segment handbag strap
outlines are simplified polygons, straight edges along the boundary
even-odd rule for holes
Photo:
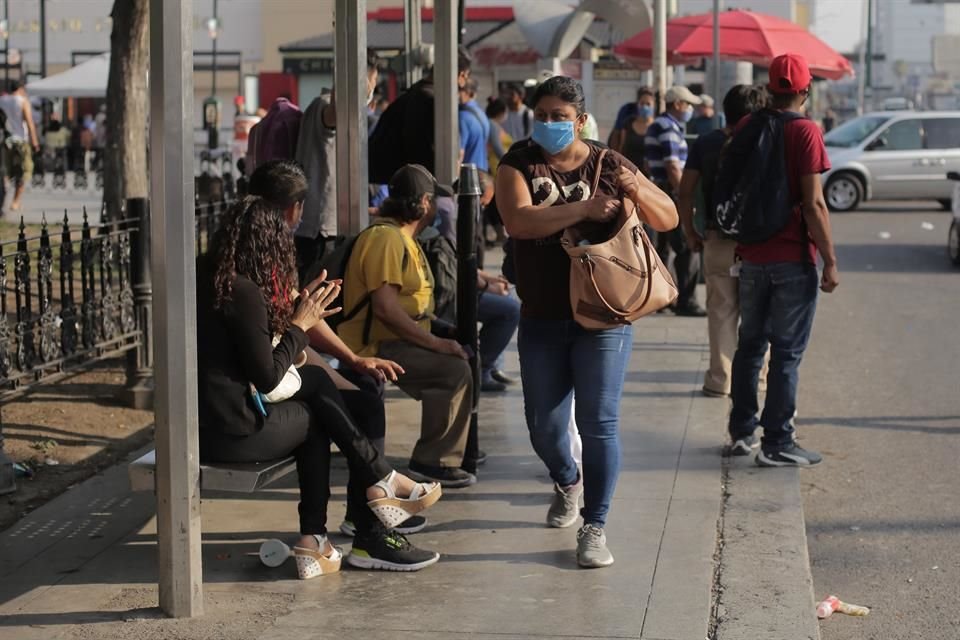
[[[592,198],[596,196],[600,181],[603,167],[603,161],[608,151],[607,147],[601,150],[597,160],[597,167],[594,179],[592,184],[591,197]]]

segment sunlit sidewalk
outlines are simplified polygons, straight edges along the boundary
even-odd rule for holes
[[[0,536],[0,637],[20,640],[68,638],[365,638],[374,639],[476,637],[519,638],[598,637],[702,640],[707,634],[717,523],[721,500],[721,445],[726,401],[702,398],[699,393],[706,356],[705,322],[666,315],[643,319],[636,324],[634,351],[623,400],[623,467],[606,535],[617,563],[604,570],[578,570],[574,555],[576,528],[553,530],[543,524],[552,485],[528,442],[519,387],[501,395],[484,395],[481,404],[481,444],[490,456],[475,487],[449,491],[428,514],[432,526],[411,538],[420,546],[441,551],[442,562],[414,575],[345,570],[336,575],[299,582],[292,560],[276,570],[263,567],[255,554],[262,539],[295,537],[297,494],[293,477],[256,494],[205,494],[202,507],[205,617],[191,621],[163,619],[156,606],[157,559],[153,495],[129,493],[125,467],[117,467],[67,492]],[[418,431],[419,406],[391,390],[388,408],[388,454],[402,468]],[[345,465],[338,457],[328,527],[335,532],[343,516]],[[515,347],[510,347],[507,370],[518,374]],[[350,540],[335,534],[334,541],[348,548]]]

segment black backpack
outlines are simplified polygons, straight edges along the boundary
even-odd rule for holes
[[[803,118],[800,114],[764,109],[751,115],[749,121],[729,139],[720,155],[720,160],[712,195],[712,204],[720,230],[742,244],[756,244],[770,239],[785,227],[796,204],[790,194],[787,174],[784,130],[787,122]]]
[[[451,324],[456,324],[456,304],[458,261],[456,250],[448,238],[432,229],[427,229],[418,239],[426,257],[433,277],[434,314],[440,319]]]
[[[311,282],[318,277],[323,270],[327,270],[327,280],[345,279],[346,269],[357,241],[360,236],[372,227],[368,228],[353,236],[340,236],[335,240],[333,250],[328,252],[311,267],[306,270],[305,275],[302,281],[304,285]],[[370,293],[368,291],[352,309],[345,309],[325,319],[326,323],[335,331],[339,325],[354,318],[362,311],[367,311],[364,325],[363,344],[369,344],[369,338],[372,327],[373,317]],[[402,264],[402,270],[408,265],[409,254],[405,251]]]

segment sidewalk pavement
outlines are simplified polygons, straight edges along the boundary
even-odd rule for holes
[[[81,225],[84,206],[86,208],[91,224],[99,223],[102,200],[102,190],[73,188],[73,172],[68,175],[68,189],[53,190],[48,177],[48,187],[36,188],[28,186],[23,196],[21,210],[17,212],[9,212],[9,203],[12,196],[12,190],[8,189],[4,220],[13,223],[18,223],[22,217],[26,224],[40,224],[44,217],[52,226],[62,222],[65,210],[68,214],[71,224]],[[92,186],[94,177],[91,173],[89,177]]]
[[[404,639],[409,638],[639,638],[653,640],[703,640],[709,633],[718,526],[721,521],[725,402],[698,394],[707,356],[705,322],[666,315],[646,318],[636,324],[634,350],[622,405],[622,470],[606,534],[617,563],[604,570],[578,570],[574,555],[576,528],[553,530],[543,525],[552,485],[528,441],[518,386],[503,395],[483,395],[480,414],[482,448],[490,454],[476,487],[449,491],[428,513],[432,526],[411,538],[420,546],[442,551],[441,563],[415,574],[393,574],[345,569],[339,574],[298,582],[292,560],[276,570],[263,567],[255,555],[262,539],[295,537],[297,496],[293,477],[256,494],[205,494],[202,507],[205,616],[192,621],[164,619],[157,607],[154,496],[128,492],[125,465],[118,466],[65,493],[0,536],[0,639],[55,640],[62,638],[201,638],[293,640],[312,638]],[[388,407],[388,454],[401,469],[418,431],[419,406],[391,391]],[[336,458],[329,527],[335,532],[343,516],[345,464]],[[508,371],[519,372],[514,346],[508,353]],[[792,638],[788,635],[753,634],[755,638]],[[796,482],[796,475],[780,474],[781,482]],[[349,539],[336,535],[333,541],[348,547]],[[739,548],[749,555],[748,539]],[[734,628],[722,637],[739,637]],[[778,610],[765,611],[776,620]]]

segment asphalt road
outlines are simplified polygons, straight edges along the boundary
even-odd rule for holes
[[[824,464],[803,473],[805,512],[815,590],[820,598],[832,593],[849,602],[873,607],[868,618],[835,615],[821,623],[823,640],[898,639],[953,640],[960,638],[960,268],[951,266],[945,251],[950,216],[929,202],[870,204],[857,213],[833,215],[834,236],[837,242],[842,285],[831,296],[821,295],[812,341],[801,369],[798,428],[802,443],[825,454]]]

